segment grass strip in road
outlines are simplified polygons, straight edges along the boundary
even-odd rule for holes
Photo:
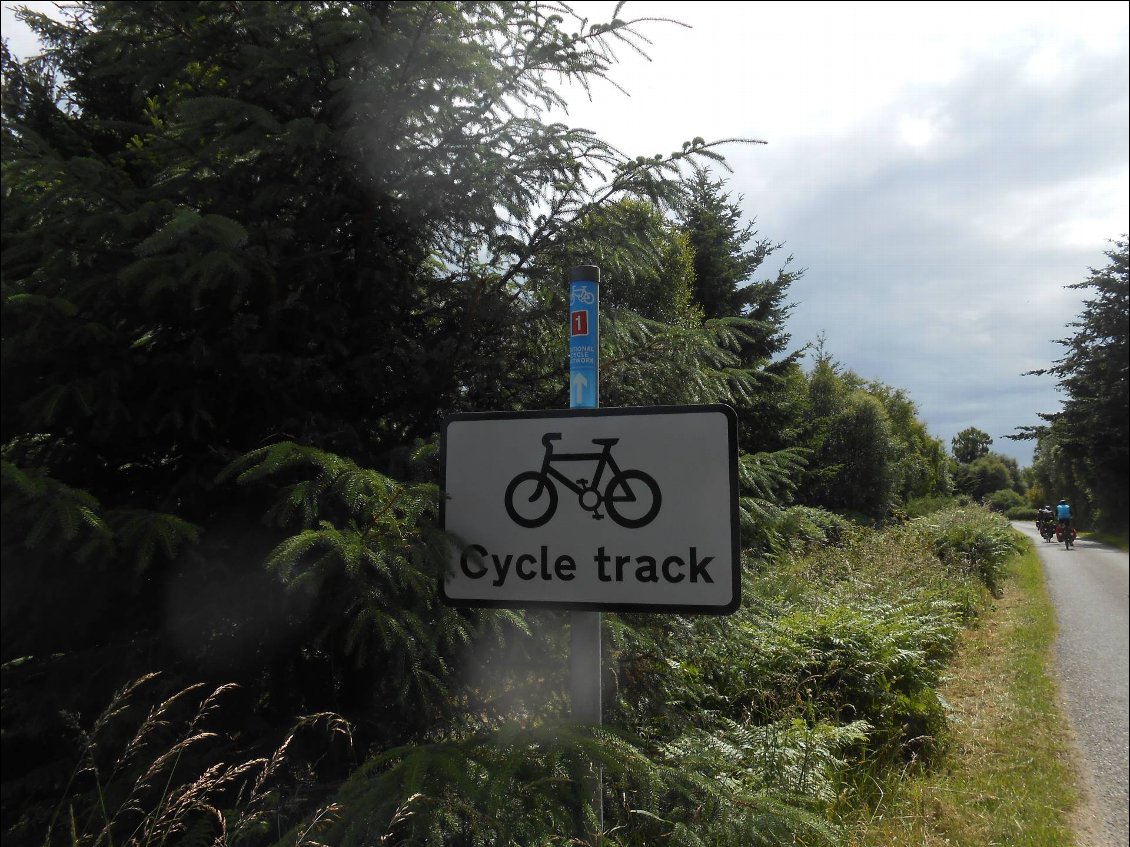
[[[1055,621],[1042,570],[1034,549],[1030,546],[1010,563],[1010,578],[1003,594],[964,635],[962,646],[941,693],[953,709],[947,750],[942,761],[931,771],[912,771],[884,786],[883,798],[870,819],[858,827],[849,843],[858,847],[987,847],[992,844],[1013,847],[1064,847],[1075,844],[1071,814],[1080,801],[1070,736],[1058,707],[1053,662]]]

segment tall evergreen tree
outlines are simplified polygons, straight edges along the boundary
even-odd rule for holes
[[[1066,396],[1061,412],[1040,415],[1047,423],[1037,427],[1021,427],[1018,438],[1039,438],[1045,455],[1063,454],[1056,466],[1078,463],[1077,472],[1062,473],[1059,486],[1077,488],[1079,478],[1100,526],[1125,533],[1130,503],[1128,492],[1130,485],[1130,331],[1130,253],[1126,234],[1106,254],[1110,262],[1104,268],[1090,270],[1089,279],[1068,287],[1092,292],[1079,318],[1068,326],[1076,331],[1070,338],[1059,340],[1068,352],[1051,367],[1030,372],[1034,375],[1053,375]]]
[[[782,352],[789,341],[783,333],[783,325],[790,308],[785,301],[789,285],[801,275],[800,271],[780,270],[775,279],[758,282],[753,279],[764,262],[783,246],[758,237],[754,221],[743,224],[740,196],[735,202],[725,190],[725,181],[712,179],[710,169],[695,173],[687,187],[687,195],[680,206],[680,219],[695,251],[695,298],[708,318],[747,316],[766,323],[769,330],[756,354],[766,357]]]
[[[664,222],[688,171],[719,156],[699,139],[670,155],[627,159],[593,134],[546,120],[560,76],[584,84],[609,72],[617,46],[640,46],[630,21],[590,25],[555,3],[95,2],[77,4],[64,22],[30,16],[47,49],[42,59],[19,64],[3,53],[2,333],[3,827],[11,844],[128,842],[136,822],[169,821],[171,774],[206,736],[190,713],[187,738],[146,759],[137,745],[170,728],[171,697],[142,720],[152,735],[125,733],[126,770],[107,770],[91,739],[75,784],[62,716],[94,715],[116,685],[159,670],[167,691],[198,679],[241,683],[244,708],[231,718],[249,768],[203,765],[175,797],[194,802],[192,826],[153,840],[271,842],[353,773],[335,805],[304,821],[304,838],[333,823],[327,843],[380,842],[405,834],[421,802],[419,838],[436,843],[528,843],[561,837],[571,811],[560,799],[578,757],[602,758],[620,796],[646,800],[620,809],[618,824],[649,826],[633,843],[650,843],[701,826],[708,842],[750,844],[803,826],[819,836],[828,823],[819,811],[788,816],[790,799],[760,801],[773,786],[796,787],[756,755],[778,742],[732,722],[736,757],[704,772],[698,735],[678,747],[641,732],[640,749],[619,739],[520,732],[497,743],[499,705],[464,665],[480,634],[528,653],[545,710],[521,719],[533,725],[562,710],[560,641],[519,637],[555,625],[544,617],[456,611],[436,603],[446,541],[437,529],[435,430],[450,411],[564,406],[563,275],[569,264],[596,259],[608,268],[602,373],[612,402],[728,400],[796,426],[803,379],[784,352],[782,275],[729,315],[703,316],[693,301],[690,239]],[[321,762],[292,775],[302,791],[284,793],[246,775],[276,769],[275,745],[294,716],[331,710],[349,718],[364,767],[344,758],[327,780]],[[802,464],[797,450],[763,451],[742,459],[743,512],[791,498]],[[850,391],[832,436],[883,435],[882,405]],[[864,737],[855,726],[819,730],[822,761]],[[69,811],[75,785],[86,813],[71,832],[50,822]],[[813,752],[808,724],[789,721],[795,749]],[[253,821],[223,814],[250,795],[258,805]],[[120,697],[97,732],[122,733]],[[146,810],[134,790],[158,793]],[[124,815],[102,826],[108,803]],[[217,717],[207,696],[198,717]]]
[[[735,351],[744,367],[757,367],[759,377],[755,390],[739,397],[742,445],[751,451],[780,449],[789,446],[796,431],[789,424],[797,412],[787,387],[798,366],[799,352],[787,352],[790,338],[784,327],[792,307],[787,299],[790,287],[804,272],[790,269],[791,257],[786,258],[774,275],[757,278],[765,261],[783,246],[758,237],[754,221],[742,224],[741,197],[734,200],[726,190],[724,180],[712,178],[709,168],[693,174],[678,210],[680,222],[694,251],[694,299],[708,320],[736,322],[742,332]]]

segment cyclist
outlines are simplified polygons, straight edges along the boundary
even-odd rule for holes
[[[1050,533],[1050,527],[1052,523],[1054,514],[1052,508],[1048,505],[1044,505],[1038,510],[1036,522],[1038,530],[1043,534],[1045,527],[1049,527],[1048,532]]]
[[[1056,510],[1056,516],[1062,533],[1070,533],[1071,529],[1071,522],[1073,515],[1072,510],[1066,499],[1061,499],[1057,505]]]

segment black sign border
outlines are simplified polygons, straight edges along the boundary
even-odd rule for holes
[[[658,414],[721,413],[726,417],[729,462],[731,546],[732,550],[732,599],[722,606],[637,603],[602,603],[528,600],[524,601],[454,598],[446,594],[446,575],[451,557],[445,558],[445,568],[438,576],[439,595],[445,605],[460,608],[498,608],[617,612],[632,613],[636,612],[723,616],[733,614],[741,607],[741,561],[737,458],[737,413],[727,404],[705,404],[637,407],[605,407],[593,409],[547,410],[454,413],[443,419],[440,440],[440,470],[441,488],[439,512],[440,528],[446,531],[447,445],[447,431],[450,424],[460,421],[575,418],[654,415]]]

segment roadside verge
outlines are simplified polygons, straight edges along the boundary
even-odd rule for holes
[[[1001,595],[962,637],[961,647],[941,692],[952,710],[946,756],[939,765],[929,772],[909,772],[889,788],[881,805],[848,843],[878,847],[982,847],[989,844],[1006,844],[1012,847],[1059,847],[1089,844],[1081,781],[1069,730],[1060,710],[1052,656],[1056,624],[1041,565],[1030,542],[1026,542],[1023,553],[1009,563],[1009,578]]]

